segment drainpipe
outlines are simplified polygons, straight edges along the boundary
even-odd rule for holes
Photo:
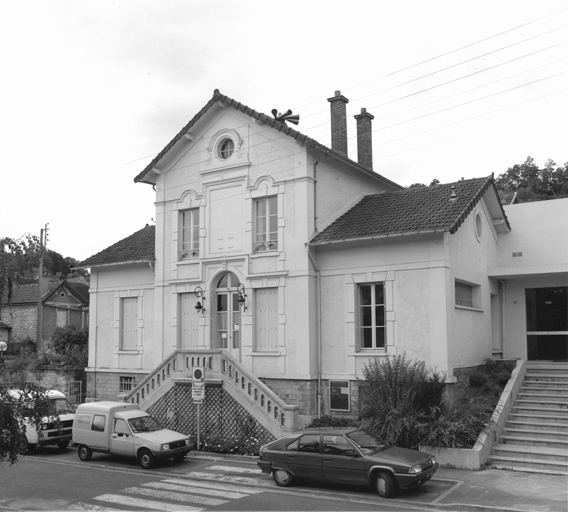
[[[321,303],[321,273],[311,252],[308,244],[306,244],[308,251],[308,256],[313,266],[317,276],[317,294],[316,292],[317,302],[316,308],[317,314],[317,363],[318,367],[317,376],[317,417],[321,418],[322,387],[321,383],[322,367],[322,326]]]

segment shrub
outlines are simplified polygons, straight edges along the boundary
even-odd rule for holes
[[[62,327],[56,329],[45,352],[46,357],[50,363],[78,366],[86,366],[88,363],[88,329],[80,329],[73,325]]]
[[[319,418],[315,418],[306,428],[315,427],[347,427],[353,425],[354,421],[350,419],[342,417],[337,417],[329,415],[324,415]]]
[[[476,370],[476,371],[471,372],[469,376],[469,383],[470,387],[479,388],[480,388],[486,383],[488,379],[487,374],[482,371],[480,371]]]

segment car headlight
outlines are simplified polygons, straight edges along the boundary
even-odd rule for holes
[[[429,461],[429,462],[431,465],[435,465],[436,464],[436,460],[435,457],[432,457]]]
[[[162,444],[161,446],[161,450],[163,451],[168,450],[170,449],[170,445],[168,444]]]
[[[48,426],[47,424],[43,423],[41,428],[43,429],[41,430],[47,430]]]
[[[420,464],[419,464],[411,467],[408,472],[411,474],[416,474],[421,472],[422,470],[422,468]]]
[[[190,443],[190,439],[186,439],[185,441],[185,445],[188,446],[190,446],[191,442]]]

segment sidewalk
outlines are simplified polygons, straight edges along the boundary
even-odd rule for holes
[[[432,479],[449,481],[453,483],[447,491],[427,504],[427,508],[440,511],[501,512],[568,512],[568,475],[560,475],[489,469],[479,471],[440,468]],[[192,452],[188,458],[235,461],[256,465],[257,457],[228,455],[199,452]],[[416,501],[411,508],[416,509]],[[423,501],[420,506],[425,506]]]
[[[492,469],[477,471],[439,468],[433,479],[441,479],[454,480],[462,483],[453,487],[448,493],[437,500],[437,504],[442,505],[441,509],[470,510],[477,510],[541,512],[568,512],[568,476]]]

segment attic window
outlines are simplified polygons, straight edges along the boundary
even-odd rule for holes
[[[218,145],[217,151],[219,158],[225,160],[231,157],[234,151],[234,143],[232,139],[228,138],[223,138]]]

